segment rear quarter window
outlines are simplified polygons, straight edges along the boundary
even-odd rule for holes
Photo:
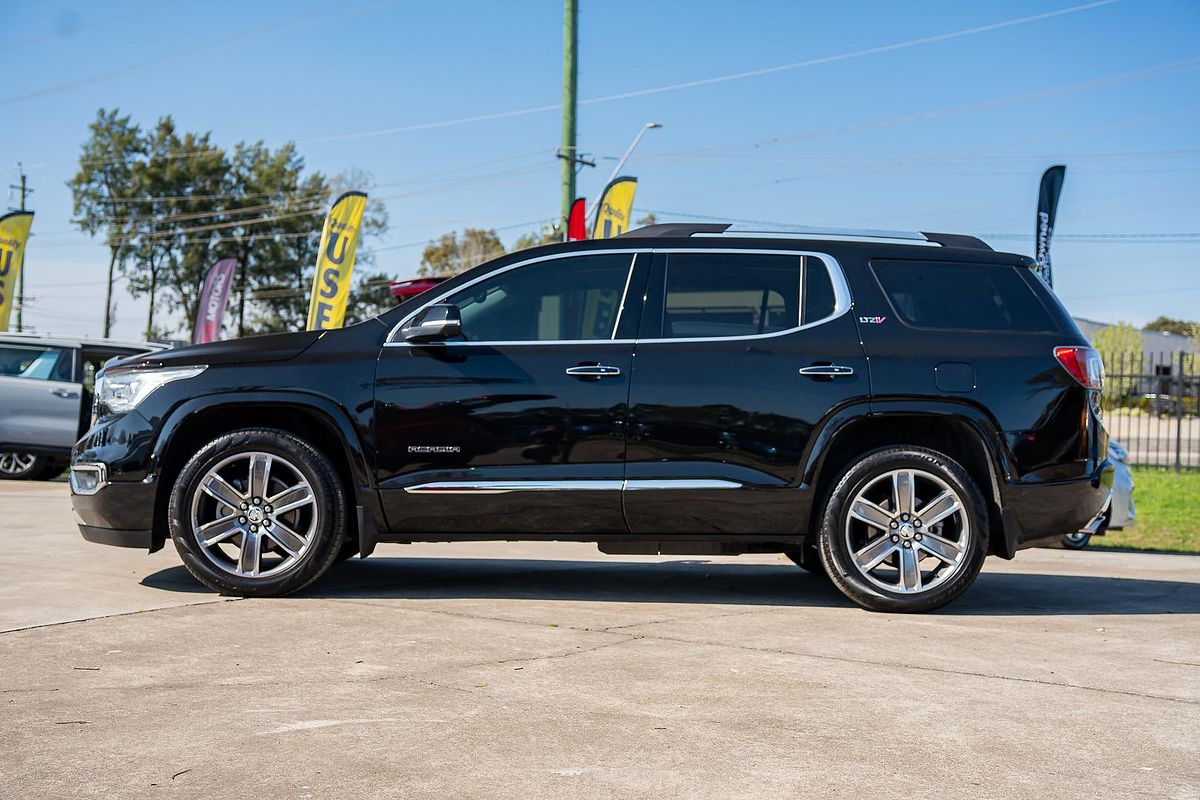
[[[1024,332],[1058,332],[1059,328],[1041,301],[1013,266],[948,262],[898,261],[872,261],[871,267],[895,312],[907,325],[924,328]]]

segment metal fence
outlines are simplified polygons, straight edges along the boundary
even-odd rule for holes
[[[1200,398],[1200,373],[1196,355],[1184,353],[1143,353],[1102,354],[1106,372],[1103,402],[1105,421],[1111,437],[1128,451],[1130,464],[1180,469],[1200,469],[1200,418],[1197,411]]]

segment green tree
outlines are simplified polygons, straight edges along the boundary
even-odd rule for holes
[[[206,210],[224,187],[228,164],[222,151],[211,143],[210,134],[178,133],[172,117],[161,118],[146,139],[145,157],[134,163],[132,171],[138,214],[131,227],[132,257],[124,267],[132,296],[148,296],[146,338],[162,338],[177,331],[187,332],[194,317],[201,284],[207,269],[211,248],[220,228],[220,213]],[[177,324],[167,326],[154,324],[160,296],[168,312],[175,313]],[[196,211],[197,201],[204,204]]]
[[[234,257],[238,263],[234,312],[230,325],[236,336],[303,329],[306,320],[308,294],[330,190],[328,181],[319,173],[304,174],[304,161],[291,142],[272,152],[262,141],[238,145],[232,150],[226,188],[229,197],[224,208],[228,223],[215,247],[213,258]]]
[[[89,137],[82,145],[78,171],[67,184],[72,191],[74,223],[91,237],[103,232],[110,257],[108,268],[103,334],[109,337],[114,316],[112,288],[115,269],[123,265],[131,250],[127,242],[137,210],[132,203],[134,195],[133,165],[146,147],[140,127],[132,123],[129,115],[121,116],[116,108],[110,111],[101,107],[89,128]]]
[[[460,239],[456,231],[444,234],[435,241],[431,241],[424,250],[418,274],[422,276],[449,276],[457,274],[504,254],[505,249],[495,231],[475,228],[465,228]]]
[[[543,226],[539,231],[525,234],[517,239],[512,249],[513,252],[519,251],[543,245],[561,243],[563,239],[563,232],[560,225],[551,223]]]
[[[1107,326],[1098,332],[1093,339],[1093,344],[1104,360],[1106,370],[1114,372],[1123,366],[1131,363],[1140,357],[1143,347],[1142,333],[1133,325],[1124,321],[1119,321],[1115,324]]]
[[[1145,326],[1145,330],[1172,333],[1185,336],[1193,336],[1198,328],[1200,328],[1200,323],[1193,321],[1175,319],[1164,316],[1160,316]]]
[[[228,153],[213,142],[210,133],[180,132],[169,115],[146,133],[115,111],[100,110],[85,141],[78,174],[70,182],[79,226],[92,235],[103,231],[111,250],[110,278],[115,267],[128,277],[131,295],[149,299],[146,335],[153,338],[190,331],[204,277],[218,258],[233,257],[238,261],[234,313],[229,325],[238,335],[303,329],[323,220],[331,199],[347,189],[367,191],[374,186],[370,173],[354,170],[329,180],[318,172],[306,172],[304,161],[291,142],[273,151],[261,142],[238,145]],[[352,291],[348,320],[363,319],[391,306],[387,274],[369,271],[375,255],[360,243],[357,257],[359,277]],[[364,239],[382,234],[389,227],[386,207],[374,197],[368,203],[361,234]],[[113,303],[108,299],[105,331],[109,332]]]

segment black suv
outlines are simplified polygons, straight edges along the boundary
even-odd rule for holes
[[[226,594],[281,595],[308,586],[340,558],[371,553],[377,542],[539,539],[595,541],[604,553],[725,554],[784,552],[805,569],[824,572],[851,600],[877,611],[920,611],[946,604],[970,586],[989,552],[1010,559],[1021,545],[1099,525],[1111,492],[1106,433],[1100,418],[1101,362],[1060,304],[1020,256],[997,253],[975,238],[955,235],[753,231],[722,225],[652,225],[614,239],[546,246],[509,255],[455,277],[377,317],[349,328],[228,341],[136,357],[108,367],[99,384],[94,425],[72,452],[72,491],[85,539],[157,551],[170,534],[187,568],[203,583]]]

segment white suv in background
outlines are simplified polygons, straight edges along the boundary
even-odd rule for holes
[[[23,333],[0,333],[0,479],[47,479],[58,475],[67,465],[71,448],[90,424],[94,375],[109,359],[164,349],[164,345],[99,339],[85,339]]]

